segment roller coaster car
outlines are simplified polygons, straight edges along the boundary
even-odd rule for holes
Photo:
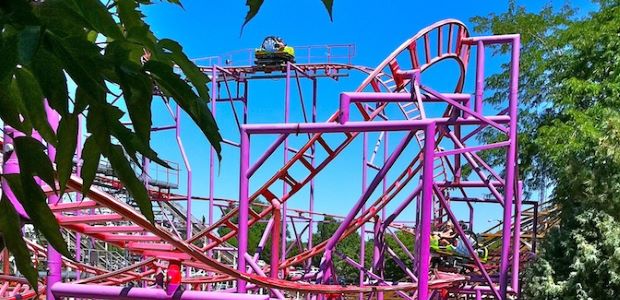
[[[451,244],[444,246],[439,246],[439,238],[436,234],[431,237],[431,242],[430,246],[432,255],[431,262],[431,266],[441,271],[465,274],[474,271],[475,267],[474,260],[469,254],[462,251],[458,251],[456,247]],[[478,257],[482,263],[486,263],[488,258],[488,248],[479,246],[477,242],[477,237],[472,232],[470,240],[473,242],[472,245]]]
[[[266,72],[270,72],[274,70],[279,70],[286,65],[287,62],[295,63],[295,53],[293,48],[287,45],[280,37],[270,36],[265,38],[260,48],[255,49],[255,65]]]

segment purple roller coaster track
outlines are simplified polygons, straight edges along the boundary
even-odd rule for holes
[[[65,258],[24,227],[24,237],[32,253],[33,262],[42,272],[39,287],[31,287],[15,270],[9,252],[1,253],[0,299],[33,299],[44,293],[48,299],[78,298],[101,299],[351,299],[517,299],[520,291],[520,267],[536,249],[536,240],[543,233],[537,224],[553,225],[554,208],[539,213],[540,203],[522,200],[522,185],[518,178],[517,121],[520,35],[471,36],[464,24],[456,20],[444,20],[428,26],[406,41],[374,69],[352,64],[355,48],[351,45],[296,47],[296,62],[287,62],[269,72],[252,65],[253,51],[239,51],[226,56],[197,60],[203,72],[210,77],[211,109],[219,122],[226,122],[217,113],[230,107],[240,140],[224,139],[224,143],[239,155],[239,169],[220,169],[238,178],[238,199],[216,198],[218,170],[215,150],[210,149],[208,195],[196,196],[192,167],[181,138],[181,110],[169,101],[162,99],[172,124],[153,127],[152,132],[173,131],[183,167],[171,163],[172,169],[159,169],[145,158],[143,178],[154,204],[156,221],[153,225],[140,212],[108,163],[101,161],[93,187],[83,195],[79,171],[70,177],[67,195],[60,198],[47,186],[49,204],[63,230],[75,260]],[[356,144],[361,139],[361,191],[345,216],[315,211],[315,178],[334,170],[330,165]],[[284,80],[284,123],[249,124],[249,82],[262,79]],[[511,48],[507,106],[500,110],[484,102],[485,52],[492,44]],[[338,79],[356,72],[365,78],[355,90],[340,93],[338,109],[324,123],[317,120],[318,81]],[[456,72],[441,75],[457,83],[448,91],[440,91],[426,80],[427,71],[445,60],[456,64]],[[501,212],[501,223],[472,239],[474,216],[484,216],[487,206]],[[313,236],[319,217],[331,217],[339,222],[330,239],[315,244]],[[340,281],[335,261],[342,261],[359,271],[359,280],[353,284]],[[360,239],[359,259],[338,251],[339,243],[357,233]],[[491,150],[505,154],[504,166],[491,167],[479,153]],[[387,279],[384,272],[386,260],[393,260],[403,273],[400,280]],[[6,153],[2,171],[7,174],[19,172],[16,154]],[[264,230],[255,252],[249,252],[249,232],[260,224]],[[209,204],[203,221],[192,216],[192,204],[198,201]],[[500,132],[503,140],[484,144],[477,138],[489,131]],[[291,122],[292,100],[298,98],[302,122]],[[465,93],[468,66],[474,67],[473,93]],[[3,144],[10,145],[17,132],[5,125]],[[46,111],[52,128],[58,124],[58,116],[49,106]],[[398,239],[397,230],[412,237],[413,247]],[[307,208],[292,208],[290,199],[297,195]],[[82,142],[79,137],[75,163],[79,167]],[[270,242],[268,264],[259,259]],[[387,236],[395,240],[401,257],[386,241]],[[2,191],[12,198],[12,193],[3,178]],[[368,251],[373,255],[370,265],[364,260]],[[459,202],[466,212],[455,210]],[[372,241],[372,249],[366,249],[367,241]],[[271,144],[257,143],[270,138]]]

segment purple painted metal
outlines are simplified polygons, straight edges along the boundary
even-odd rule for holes
[[[433,202],[433,183],[435,141],[435,132],[436,124],[432,122],[425,128],[424,134],[425,138],[424,145],[424,153],[422,181],[422,192],[420,212],[420,223],[416,224],[416,228],[420,228],[419,232],[421,236],[418,239],[420,243],[415,245],[417,249],[417,254],[416,269],[418,280],[418,299],[428,299],[429,292],[428,288],[430,265],[430,247],[431,225]]]
[[[483,110],[484,84],[484,62],[485,56],[484,49],[484,45],[482,41],[477,41],[477,53],[476,76],[475,99],[474,111],[482,114]]]
[[[261,276],[266,277],[266,275],[260,267],[253,261],[252,257],[247,254],[247,252],[245,257],[247,262],[250,266],[251,269],[254,270],[257,274]],[[275,295],[277,299],[283,300],[285,299],[283,295],[280,290],[274,289],[270,289],[271,292]]]
[[[512,289],[515,291],[519,291],[519,271],[520,257],[521,235],[521,222],[522,188],[522,183],[518,181],[517,186],[515,205],[514,228],[513,247],[512,252],[513,256],[512,267]],[[536,222],[536,220],[533,221]]]
[[[268,238],[270,237],[271,233],[274,223],[274,218],[270,218],[266,225],[265,230],[257,246],[256,253],[252,256],[252,260],[256,262],[257,261],[258,261],[260,255],[264,249],[264,247]]]
[[[458,222],[458,220],[454,214],[450,209],[446,209],[449,219],[453,223],[457,233],[461,240],[465,245],[468,252],[481,273],[489,285],[495,296],[499,299],[506,299],[501,297],[499,292],[493,284],[493,281],[484,267],[472,245],[466,237],[464,230]],[[441,191],[435,184],[434,187],[436,196],[440,201],[445,208],[448,204],[448,203]]]
[[[215,158],[215,150],[212,145],[209,150],[209,192],[208,196],[209,200],[208,209],[208,226],[213,226],[214,208],[214,193],[215,171],[214,173],[215,166],[214,162]],[[213,67],[211,74],[211,112],[214,118],[216,118],[217,81],[217,68]],[[207,255],[212,258],[213,257],[213,253],[212,249],[207,250]],[[209,284],[207,289],[210,291],[213,285]],[[207,239],[207,243],[211,242]]]
[[[368,137],[368,133],[363,133],[362,154],[362,180],[361,189],[362,193],[366,190],[367,180],[368,159],[367,157]],[[362,268],[365,268],[365,238],[366,228],[364,223],[360,229],[360,250],[359,263]],[[364,281],[364,272],[360,270],[359,277],[359,285],[363,287]],[[364,300],[364,294],[360,292],[359,296],[359,300]],[[363,214],[366,209],[366,206],[364,202],[361,213]]]
[[[509,137],[511,143],[508,148],[506,160],[506,173],[504,197],[504,209],[502,235],[502,243],[500,267],[500,293],[503,299],[507,299],[508,274],[510,255],[511,226],[512,210],[512,204],[515,194],[515,190],[516,178],[515,178],[517,151],[517,126],[518,104],[518,87],[520,36],[515,36],[511,41],[512,45],[510,82],[509,103],[510,112]],[[512,271],[517,273],[517,270]],[[520,226],[520,224],[515,225]]]
[[[286,66],[285,85],[284,120],[284,124],[287,124],[289,121],[290,105],[290,89],[291,63],[287,62]],[[281,242],[282,240],[281,249],[281,258],[282,262],[286,257],[287,255],[286,243],[287,223],[287,202],[282,203],[282,213]],[[288,139],[285,138],[283,144],[283,165],[286,165],[288,162]],[[283,182],[282,195],[286,195],[288,191],[288,187],[286,182]]]
[[[50,245],[48,245],[47,250],[47,268],[48,266],[47,284],[51,286],[56,283],[62,282],[62,259],[60,253]],[[57,131],[59,123],[59,114],[50,108],[46,99],[44,103],[48,121],[54,131]],[[56,153],[56,148],[50,144],[48,146],[48,155],[51,161],[55,161]],[[48,203],[53,204],[59,203],[60,197],[55,194],[48,195]],[[55,298],[50,289],[47,289],[46,294],[47,299],[53,300]]]
[[[272,233],[272,240],[270,262],[270,278],[278,278],[279,270],[280,255],[280,251],[279,247],[281,243],[286,247],[286,240],[280,242],[281,232],[281,222],[282,212],[281,214],[282,206],[279,204],[277,199],[269,199],[271,203],[274,207]]]
[[[310,180],[309,201],[309,208],[310,218],[308,224],[308,239],[307,244],[308,249],[312,249],[313,245],[314,217],[314,196],[315,194],[314,177]],[[312,123],[316,123],[317,119],[317,80],[313,78],[312,85]],[[315,165],[315,156],[316,150],[313,146],[311,149],[311,165],[314,169]],[[312,263],[311,257],[307,263],[309,269]]]
[[[330,259],[329,255],[335,247],[337,242],[357,214],[379,184],[396,161],[405,148],[414,136],[414,130],[406,135],[395,149],[379,172],[378,172],[362,195],[346,217],[339,226],[336,231],[329,240],[326,247],[324,258]],[[325,270],[325,262],[322,262],[321,270]]]
[[[3,154],[6,156],[8,153],[8,158],[3,161],[3,174],[19,174],[19,165],[16,154],[13,150],[13,137],[23,136],[23,135],[11,127],[6,124],[4,128],[3,143]],[[6,197],[11,203],[19,215],[24,218],[27,218],[27,214],[21,204],[13,193],[9,186],[8,182],[3,178],[1,178],[2,190]]]
[[[91,284],[82,284],[56,283],[49,289],[52,294],[59,298],[84,298],[107,299],[124,299],[147,300],[170,300],[175,299],[172,294],[167,293],[164,289],[150,288],[132,288],[127,291],[125,296],[122,297],[125,287],[106,286]],[[186,291],[181,294],[179,299],[184,300],[265,300],[270,299],[268,295],[233,294],[220,292],[210,292]]]
[[[245,272],[246,268],[245,254],[247,253],[249,208],[249,177],[248,173],[250,144],[250,136],[242,127],[240,135],[240,172],[239,195],[239,216],[238,249],[238,258],[237,269],[241,272]],[[246,281],[241,278],[237,279],[237,293],[246,293]]]
[[[447,118],[439,118],[431,120],[426,119],[422,120],[393,121],[373,122],[349,122],[343,125],[336,123],[317,123],[313,124],[301,123],[275,124],[249,124],[243,127],[248,134],[283,134],[306,133],[335,133],[358,132],[389,131],[405,131],[418,129],[422,129],[429,124],[433,122],[438,125],[447,125],[454,124],[458,122],[464,125],[477,125],[483,122],[474,118],[466,119],[456,119]],[[493,116],[486,119],[500,123],[505,123],[510,121],[509,116]]]
[[[76,173],[77,176],[81,176],[82,156],[81,157],[82,151],[82,115],[78,115],[78,123],[77,134],[78,132],[76,150],[75,154],[77,162]],[[80,233],[76,233],[76,252],[75,256],[77,262],[81,262],[82,258],[81,255],[82,249],[82,245],[81,240],[82,236]],[[76,201],[81,203],[83,200],[83,195],[79,192],[76,198]],[[78,268],[76,271],[76,279],[79,280],[81,279],[81,272]],[[77,213],[78,216],[82,214],[80,210]]]
[[[518,282],[520,226],[521,184],[517,181],[516,156],[516,131],[518,56],[519,39],[515,35],[494,37],[468,38],[465,27],[458,27],[458,32],[454,47],[459,57],[466,62],[470,45],[477,45],[476,84],[474,108],[470,107],[470,95],[461,93],[451,94],[441,94],[425,86],[419,84],[421,69],[392,71],[392,75],[404,76],[415,75],[415,80],[410,81],[414,87],[418,86],[428,95],[421,95],[419,89],[390,93],[345,93],[341,95],[340,110],[340,123],[316,123],[317,72],[310,69],[303,69],[291,63],[287,63],[285,74],[284,124],[265,124],[247,125],[248,99],[247,78],[216,66],[211,69],[212,81],[212,112],[215,116],[218,91],[218,72],[223,72],[222,80],[225,84],[229,103],[234,106],[233,101],[244,100],[243,126],[234,112],[241,135],[241,142],[237,145],[234,141],[228,144],[240,147],[240,166],[237,265],[237,269],[244,273],[253,272],[264,277],[264,270],[257,266],[258,252],[252,257],[247,253],[249,220],[254,220],[254,214],[250,219],[249,184],[250,178],[276,149],[283,145],[284,164],[290,163],[288,151],[299,157],[299,150],[289,148],[289,134],[355,133],[364,131],[362,162],[362,194],[357,203],[343,221],[325,248],[318,283],[324,282],[336,275],[333,271],[332,255],[341,236],[354,225],[360,227],[360,263],[345,257],[346,261],[360,269],[359,286],[365,285],[365,277],[375,280],[378,285],[386,285],[382,274],[383,258],[387,249],[388,255],[395,256],[394,252],[386,246],[383,237],[385,230],[396,236],[387,228],[416,197],[419,201],[415,211],[420,214],[416,221],[416,253],[405,252],[415,263],[414,273],[410,272],[399,257],[393,258],[411,278],[418,281],[414,298],[425,299],[436,297],[435,286],[429,283],[430,233],[433,215],[433,191],[446,210],[448,218],[454,223],[458,222],[448,204],[452,197],[444,190],[453,187],[459,190],[470,208],[469,224],[473,226],[473,204],[478,200],[468,198],[465,189],[481,187],[494,191],[496,198],[483,202],[504,204],[504,226],[502,230],[503,239],[498,286],[497,279],[488,276],[470,243],[465,243],[488,285],[473,288],[452,286],[451,293],[476,293],[476,298],[480,300],[482,294],[492,294],[505,300],[507,293],[518,292]],[[485,115],[483,107],[484,75],[484,46],[496,43],[513,43],[509,114]],[[385,203],[366,211],[366,202],[383,181],[383,195],[391,199],[402,190],[388,190],[386,176],[418,130],[424,130],[424,137],[417,137],[423,148],[414,159],[424,158],[423,165],[408,169],[412,174],[404,181],[404,185],[422,173],[421,182],[405,200],[400,202],[395,212],[386,218]],[[386,121],[377,121],[349,122],[351,104],[372,107],[367,103],[412,103],[412,94],[423,112],[425,103],[440,102],[449,106],[452,111],[440,118],[427,118],[424,113],[417,119],[402,121],[389,121],[388,112],[376,110]],[[368,168],[367,149],[368,144],[366,132],[381,132],[385,135],[384,148],[384,162],[381,168],[373,166],[378,172],[368,187],[366,185]],[[301,222],[309,228],[307,245],[308,249],[316,249],[312,243],[312,233],[314,225],[314,177],[310,177],[309,216],[290,216],[297,245],[301,249],[303,230],[298,234],[295,222]],[[191,237],[191,204],[192,199],[191,168],[180,139],[180,113],[177,106],[175,129],[178,145],[188,171],[187,194],[177,198],[187,200],[187,239]],[[295,71],[305,124],[289,124],[291,71]],[[507,146],[506,173],[498,172],[486,164],[475,152]],[[373,219],[365,219],[356,224],[351,223],[360,212],[374,219],[374,240],[372,273],[364,267],[366,223]],[[510,133],[507,140],[495,144],[471,145],[465,146],[465,141],[484,129],[491,127]],[[251,134],[277,134],[276,140],[254,164],[250,166],[250,138]],[[312,123],[308,123],[299,78],[299,74],[312,80]],[[214,195],[214,149],[210,148],[209,209],[209,225],[213,225],[214,209],[216,205]],[[281,249],[281,258],[286,260],[287,246],[286,236],[287,214],[288,209],[283,201],[281,243],[274,239],[272,249],[276,252]],[[461,167],[460,156],[464,156],[475,169],[481,181],[461,181],[458,174]],[[442,157],[450,164],[450,158],[454,156],[454,166],[449,165],[453,178],[438,179],[434,170],[435,160]],[[394,150],[388,151],[388,135],[390,131],[404,131],[409,133]],[[256,283],[253,278],[236,274],[237,292],[244,293],[256,286],[247,284],[246,279]],[[425,46],[420,48],[426,55],[426,62],[435,62],[435,58],[430,57],[430,31],[421,36]],[[447,150],[437,149],[436,143],[446,136],[453,148]],[[310,160],[311,173],[315,164],[315,149],[311,148],[311,154],[301,153],[303,157]],[[237,94],[234,100],[227,82],[232,78],[237,81]],[[460,131],[463,125],[479,126],[462,138]],[[273,258],[271,269],[272,277],[278,277],[278,260]],[[272,218],[267,225],[269,231],[280,226]],[[515,227],[511,227],[513,198],[515,202]],[[452,44],[452,23],[448,39],[448,53]],[[283,282],[275,278],[265,279],[268,284]],[[283,182],[283,196],[290,192],[287,184]],[[230,300],[251,298],[246,295],[236,295]],[[240,83],[245,83],[244,96],[240,96]],[[259,245],[260,250],[269,234],[265,234]],[[438,44],[438,55],[442,54],[442,40]],[[381,207],[381,219],[373,209]],[[168,299],[169,295],[151,297],[155,299]],[[213,296],[201,294],[198,299],[208,299]],[[464,236],[462,228],[457,226],[458,235]],[[86,297],[77,292],[70,297]],[[208,249],[208,257],[212,256],[211,249],[221,249],[216,247]],[[188,253],[199,250],[192,248],[185,248]],[[438,26],[437,31],[440,38],[444,35]],[[207,234],[195,238],[214,238]],[[407,221],[402,221],[399,226],[409,226]],[[144,295],[137,294],[132,298],[141,299]],[[414,44],[412,56],[418,54]],[[382,299],[383,295],[380,291],[375,297]],[[166,244],[159,244],[155,247],[165,248]],[[90,287],[82,285],[84,293]],[[304,259],[309,268],[311,260]],[[398,244],[407,250],[397,237]],[[510,261],[510,249],[514,258]],[[273,293],[280,299],[284,296]],[[272,205],[276,207],[281,204],[277,202]],[[360,292],[359,297],[363,299],[364,294]],[[509,273],[512,262],[511,280]],[[503,179],[499,174],[507,174]],[[513,286],[507,287],[509,280]],[[486,173],[495,178],[489,179]],[[172,129],[162,127],[154,129]],[[396,63],[396,56],[391,57]],[[219,298],[226,298],[223,293]],[[503,190],[504,196],[498,193]]]
[[[185,151],[181,138],[181,113],[180,106],[177,105],[175,119],[176,128],[175,129],[175,134],[177,145],[181,154],[187,173],[186,194],[186,239],[190,239],[192,236],[192,232],[193,228],[192,224],[192,170],[191,165]],[[185,268],[186,276],[189,277],[191,273],[191,267]]]

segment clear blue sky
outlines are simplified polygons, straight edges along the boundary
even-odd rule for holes
[[[283,37],[289,45],[356,44],[355,64],[374,67],[399,45],[419,30],[437,21],[447,18],[460,19],[471,28],[470,17],[506,11],[508,0],[450,1],[368,1],[336,0],[333,11],[334,22],[331,22],[320,0],[266,0],[258,15],[247,25],[240,36],[240,31],[247,9],[244,1],[195,1],[184,0],[184,10],[172,4],[161,3],[145,8],[147,19],[158,38],[171,38],[179,41],[191,58],[219,55],[235,50],[258,47],[265,36],[276,35]],[[361,142],[357,141],[317,178],[316,191],[316,210],[344,215],[360,195],[361,183]],[[284,82],[270,80],[250,83],[250,123],[270,123],[283,121]],[[182,136],[194,173],[194,195],[208,196],[208,143],[188,118],[184,118]],[[319,121],[325,120],[336,110],[339,92],[354,90],[363,78],[354,74],[337,82],[325,78],[319,82]],[[238,150],[225,145],[222,164],[216,174],[216,196],[236,199],[238,195]],[[171,133],[156,133],[153,138],[154,148],[158,150],[164,158],[182,163]],[[225,137],[237,141],[236,126],[229,105],[219,104],[218,109],[218,123]],[[267,166],[260,171],[252,182],[253,191],[282,164],[282,152],[277,152]],[[497,218],[495,209],[477,216],[479,229],[489,226],[488,220]],[[307,208],[307,189],[291,200],[290,207]],[[160,105],[155,105],[156,124],[164,124],[169,119]],[[300,120],[299,97],[292,97],[292,120]],[[539,10],[546,1],[531,0],[518,2],[533,10]],[[269,142],[258,139],[251,157],[255,159]],[[206,203],[194,204],[194,214],[199,217],[207,212]],[[574,0],[574,5],[584,5],[583,11],[591,9],[590,1]],[[441,75],[428,84],[442,90]],[[310,92],[306,83],[302,89],[305,101],[309,100]],[[498,62],[490,64],[489,73],[494,71]],[[390,136],[393,146],[399,135]],[[404,215],[413,218],[413,211],[407,211]],[[468,75],[468,88],[474,76]],[[565,1],[552,1],[556,5],[561,5]],[[374,144],[375,135],[368,140]],[[293,89],[291,94],[296,95],[297,90]]]

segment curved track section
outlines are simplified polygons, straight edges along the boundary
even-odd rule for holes
[[[317,283],[313,284],[264,276],[270,270],[253,267],[247,272],[240,271],[209,256],[208,252],[224,245],[232,239],[238,237],[239,229],[238,225],[239,208],[234,207],[212,225],[205,228],[186,241],[181,235],[159,224],[150,223],[132,207],[111,193],[93,187],[82,202],[61,203],[51,206],[61,226],[69,231],[82,234],[147,258],[140,262],[117,270],[106,270],[64,259],[65,266],[92,275],[85,279],[79,279],[75,283],[94,283],[104,285],[122,285],[133,280],[151,281],[157,269],[166,269],[169,261],[181,261],[184,265],[203,271],[204,275],[184,279],[184,283],[201,284],[241,279],[260,287],[266,287],[274,291],[284,290],[315,294],[338,293],[368,293],[398,291],[410,291],[415,294],[417,282],[392,285],[386,283],[357,286],[350,285],[342,286]],[[456,20],[444,20],[425,28],[402,44],[374,69],[348,65],[337,65],[343,68],[355,70],[368,74],[365,80],[356,88],[354,92],[399,93],[411,95],[411,102],[380,103],[368,104],[356,103],[357,119],[364,122],[379,122],[388,118],[383,114],[387,108],[396,106],[402,114],[402,120],[430,120],[425,104],[430,95],[424,93],[414,78],[444,60],[455,60],[459,68],[453,96],[468,96],[462,93],[469,59],[471,43],[464,42],[470,37],[464,24]],[[305,187],[343,152],[360,133],[348,131],[337,142],[320,133],[309,135],[307,143],[298,149],[281,169],[251,194],[248,226],[268,221],[278,208]],[[374,199],[365,210],[352,211],[348,214],[354,217],[343,233],[291,257],[286,257],[277,267],[282,270],[301,264],[318,255],[330,260],[328,244],[337,243],[379,217],[379,212],[385,208],[412,182],[419,182],[423,163],[421,154],[426,138],[419,130],[414,136],[420,151],[409,163],[400,167],[387,185],[384,193]],[[428,289],[451,289],[471,279],[465,275],[435,272],[428,283]],[[33,297],[35,291],[24,288],[20,278],[4,277],[0,281],[7,282],[0,291],[0,296],[9,295],[9,289],[24,298]],[[439,178],[444,182],[449,182],[457,177],[448,159],[435,158],[432,179]],[[46,259],[45,249],[31,241],[29,246],[37,259]],[[81,179],[75,175],[69,180],[68,187],[77,194],[82,189]],[[421,184],[406,198],[410,202],[419,198],[422,191]],[[456,107],[448,104],[442,116],[446,118],[452,117]],[[316,150],[325,154],[311,164],[307,158]],[[396,212],[381,223],[385,227],[389,227],[400,212]],[[340,121],[341,111],[337,111],[325,122],[332,123]],[[435,218],[448,218],[439,204],[435,210]],[[82,217],[81,211],[98,209],[99,215]],[[308,175],[301,177],[293,174],[295,169],[307,169]],[[259,205],[258,198],[263,198],[275,205]],[[439,131],[432,138],[440,141],[446,134]],[[289,187],[286,194],[277,196],[282,185]],[[219,235],[220,228],[227,228],[227,234]],[[288,135],[280,135],[280,142]],[[437,146],[436,153],[444,150]],[[437,193],[444,193],[442,186]]]

